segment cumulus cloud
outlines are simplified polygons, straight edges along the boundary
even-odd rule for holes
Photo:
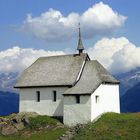
[[[99,2],[91,7],[81,14],[73,12],[68,14],[67,16],[64,16],[60,11],[52,9],[50,9],[39,16],[38,17],[34,17],[33,18],[31,14],[28,14],[27,18],[24,22],[24,26],[23,24],[22,29],[23,30],[30,33],[39,38],[44,39],[50,41],[63,41],[68,40],[76,36],[77,35],[77,31],[76,29],[78,25],[78,22],[80,22],[82,27],[83,37],[87,38],[91,38],[96,36],[99,35],[104,35],[113,33],[115,30],[123,26],[127,18],[113,10],[109,5],[102,3],[104,2]]]
[[[89,55],[91,59],[96,59],[106,68],[111,72],[115,74],[116,73],[120,73],[129,71],[138,67],[140,67],[140,47],[137,47],[126,38],[125,37],[121,37],[119,38],[104,38],[100,40],[93,46],[87,49],[86,51]],[[46,51],[42,49],[38,50],[37,50],[30,48],[21,48],[18,46],[13,47],[13,48],[2,51],[0,51],[0,72],[20,72],[22,71],[30,65],[38,58],[42,56],[62,55],[66,53],[63,51]]]
[[[10,49],[8,49],[4,51],[0,51],[0,72],[20,72],[30,65],[38,58],[42,56],[45,56],[60,55],[65,53],[62,51],[46,51],[42,49],[38,50],[37,50],[30,48],[26,48],[28,49],[21,48],[17,46],[14,47]]]
[[[92,59],[96,59],[100,61],[107,69],[113,73],[120,73],[129,71],[138,67],[140,67],[140,47],[137,47],[126,38],[125,37],[122,37],[118,38],[114,38],[108,39],[110,38],[104,38],[98,41],[94,46],[89,48],[87,51]]]

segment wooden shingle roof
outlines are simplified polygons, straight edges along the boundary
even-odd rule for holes
[[[65,55],[46,57],[42,57],[38,59],[29,67],[24,71],[14,88],[40,87],[57,86],[66,86],[70,87],[64,94],[64,95],[75,94],[90,94],[94,92],[98,87],[100,84],[105,83],[115,84],[119,84],[119,81],[114,78],[98,61],[89,59],[88,54],[84,53],[79,54]]]
[[[96,60],[91,60],[93,61],[87,61],[84,68],[82,73],[81,76],[80,80],[71,88],[68,89],[64,94],[64,95],[71,94],[90,94],[94,92],[98,87],[100,84],[105,83],[115,84],[119,84],[119,81],[114,78],[100,63]]]
[[[78,76],[80,70],[83,64],[83,63],[88,56],[86,53],[84,53],[80,55],[77,54],[67,55],[54,56],[46,57],[41,57],[34,62],[31,66],[26,69],[23,73],[15,86],[16,88],[25,87],[30,87],[49,86],[71,86],[75,83]]]

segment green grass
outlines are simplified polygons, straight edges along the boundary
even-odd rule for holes
[[[81,128],[78,132],[79,133],[75,135],[72,140],[140,140],[140,113],[130,113],[122,114],[110,113],[106,113],[108,114],[104,114],[98,121],[94,123],[90,123],[85,126],[85,128]],[[65,127],[63,128],[57,128],[57,123],[61,123],[59,121],[53,118],[51,118],[47,116],[39,116],[35,118],[30,118],[30,127],[29,127],[14,135],[8,136],[0,136],[0,140],[55,140],[57,139],[65,133],[65,132],[69,129]],[[47,126],[45,125],[55,126],[49,129],[43,129],[39,130],[39,128],[43,127]],[[22,133],[25,133],[23,136]],[[25,132],[27,132],[27,136],[26,134]],[[28,134],[32,134],[28,136]]]
[[[59,121],[55,119],[45,115],[43,116],[39,116],[32,118],[28,119],[30,120],[30,126],[28,126],[32,129],[35,129],[41,127],[45,127],[47,125],[56,125]]]
[[[68,128],[61,128],[53,130],[52,130],[41,132],[34,134],[29,137],[25,137],[16,135],[6,136],[0,136],[0,140],[55,140],[59,138],[67,129]]]
[[[78,131],[80,132],[71,140],[140,140],[140,113],[124,114],[106,113],[108,114],[104,114],[97,122],[93,123],[91,123],[87,124],[85,128]]]

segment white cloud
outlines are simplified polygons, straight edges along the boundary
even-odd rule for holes
[[[88,53],[91,59],[96,59],[107,68],[110,72],[115,73],[127,72],[138,67],[140,67],[140,47],[137,47],[133,44],[126,38],[125,37],[121,37],[119,38],[104,38],[100,40],[93,46],[86,50]],[[65,52],[63,51],[46,51],[42,49],[38,50],[37,50],[30,48],[21,48],[17,46],[13,47],[13,48],[2,51],[0,51],[0,72],[20,72],[33,63],[38,57],[43,56],[48,56],[65,54]]]
[[[114,73],[118,73],[125,72],[129,71],[138,67],[140,67],[140,47],[137,47],[126,38],[125,37],[121,37],[119,38],[114,38],[110,39],[108,38],[104,38],[100,40],[92,47],[87,50],[87,51],[92,59],[96,59],[100,61],[107,69]]]
[[[62,51],[47,51],[40,49],[41,50],[37,50],[30,48],[24,49],[17,46],[14,47],[10,49],[8,49],[4,51],[0,51],[0,72],[20,72],[30,65],[38,58],[41,56],[48,56],[64,54],[64,52]]]
[[[70,13],[66,16],[65,16],[59,11],[52,9],[50,9],[39,16],[38,17],[34,17],[33,18],[31,14],[28,14],[27,19],[26,19],[22,28],[25,31],[30,33],[39,38],[41,38],[50,41],[61,41],[68,40],[77,35],[77,30],[78,22],[80,22],[82,27],[83,37],[87,38],[91,38],[95,36],[100,35],[110,34],[114,32],[117,29],[123,26],[123,25],[126,20],[128,18],[120,14],[115,11],[108,5],[103,3],[104,2],[99,2],[88,9],[80,15],[79,13]]]

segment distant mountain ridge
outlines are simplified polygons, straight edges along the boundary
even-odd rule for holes
[[[6,92],[0,91],[0,116],[3,116],[8,115],[12,113],[17,113],[19,110],[19,95],[15,93]]]
[[[124,94],[121,98],[121,111],[124,112],[140,112],[140,82],[138,83],[133,87],[126,92],[125,95]]]
[[[137,68],[131,71],[124,73],[116,75],[115,76],[119,81],[120,79],[121,84],[120,85],[120,95],[122,96],[130,89],[138,83],[140,82],[140,67],[138,68]]]
[[[16,89],[13,88],[13,87],[15,84],[19,76],[19,73],[15,72],[17,73],[9,72],[11,73],[0,73],[0,91],[6,91],[13,92],[17,92]]]

